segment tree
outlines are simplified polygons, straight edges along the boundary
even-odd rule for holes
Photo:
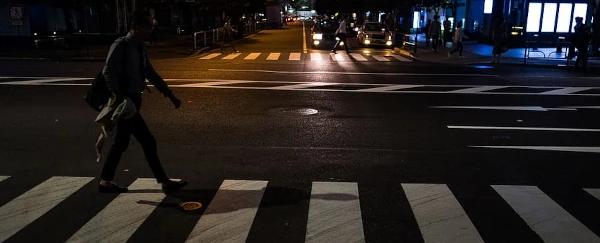
[[[427,0],[429,1],[424,1],[423,6],[426,10],[432,11],[437,15],[439,15],[439,11],[442,9],[450,9],[452,17],[456,18],[457,14],[458,8],[466,5],[465,1],[461,0]],[[454,29],[457,25],[457,21],[454,21],[453,26]],[[464,25],[466,23],[463,23],[463,27]]]
[[[305,6],[310,8],[311,2],[310,0],[292,0],[290,5],[291,5],[293,9],[298,10],[303,10],[304,5]]]

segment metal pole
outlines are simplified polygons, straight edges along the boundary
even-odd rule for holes
[[[207,33],[208,32],[204,31],[204,45],[206,48],[207,44]]]

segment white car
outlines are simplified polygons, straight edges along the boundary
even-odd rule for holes
[[[381,23],[377,22],[364,22],[363,25],[359,27],[357,37],[360,45],[368,46],[372,46],[376,45],[389,47],[389,48],[393,47],[394,42],[393,33],[389,29],[386,24]]]

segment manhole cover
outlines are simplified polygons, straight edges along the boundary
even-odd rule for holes
[[[193,211],[201,208],[202,206],[202,204],[198,202],[184,202],[179,204],[180,208],[186,211]]]
[[[295,116],[307,116],[319,114],[320,112],[319,110],[312,108],[307,108],[287,107],[283,107],[281,108],[276,108],[269,111],[269,113],[278,115]]]

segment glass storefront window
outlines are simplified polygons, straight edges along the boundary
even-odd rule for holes
[[[559,6],[558,20],[557,25],[556,32],[561,33],[565,33],[569,32],[570,23],[569,21],[571,18],[571,12],[573,5],[568,3],[561,3]]]
[[[544,5],[544,9],[542,23],[542,27],[541,32],[554,32],[556,22],[556,18],[557,4],[555,3],[545,3]]]
[[[484,14],[491,14],[493,9],[493,0],[485,0],[484,3]]]
[[[540,23],[542,7],[542,3],[530,3],[529,6],[528,10],[527,25],[526,31],[529,32],[538,32],[540,28]]]

